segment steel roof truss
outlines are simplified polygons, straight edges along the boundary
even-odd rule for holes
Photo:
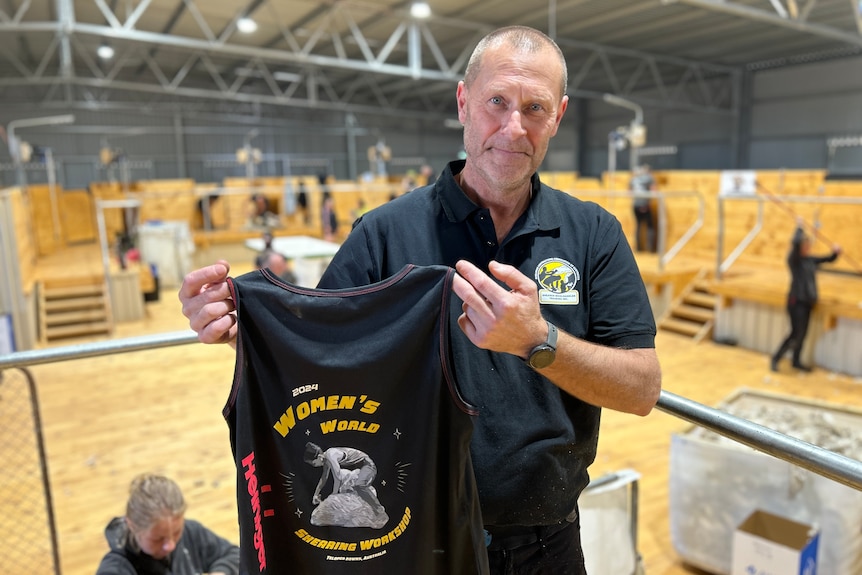
[[[201,54],[200,59],[209,73],[211,77],[222,92],[229,92],[229,88],[216,67],[213,63],[208,54]]]
[[[436,104],[424,91],[420,97],[408,96],[409,83],[383,90],[380,78],[422,79],[433,82],[457,83],[471,52],[469,42],[450,64],[429,24],[410,21],[404,11],[381,11],[368,19],[397,18],[387,39],[373,45],[349,10],[350,1],[321,5],[307,21],[305,42],[277,16],[275,3],[268,0],[252,0],[247,9],[238,13],[217,37],[194,0],[179,0],[169,27],[176,23],[178,14],[186,9],[206,39],[135,29],[148,10],[155,10],[152,0],[128,4],[125,17],[117,16],[116,4],[103,0],[93,0],[107,27],[75,21],[72,0],[58,0],[58,9],[71,11],[50,29],[42,22],[20,24],[31,4],[25,0],[10,20],[10,10],[0,13],[2,29],[54,31],[55,35],[34,71],[12,53],[3,55],[26,80],[46,79],[45,72],[54,61],[61,62],[59,77],[74,79],[74,68],[63,68],[64,56],[57,52],[60,41],[65,37],[96,83],[80,77],[75,83],[79,88],[118,79],[132,56],[141,56],[137,74],[148,68],[157,81],[146,90],[162,89],[163,94],[198,94],[205,90],[215,90],[218,98],[244,93],[251,101],[260,95],[244,88],[253,88],[250,77],[232,77],[235,67],[225,60],[241,59],[251,64],[274,97],[262,98],[260,102],[310,106],[321,103],[317,94],[320,87],[333,105],[366,107],[367,97],[387,109],[402,102],[413,108],[422,107],[429,111],[448,110],[452,102]],[[684,108],[713,110],[726,90],[709,90],[704,77],[725,87],[733,80],[730,68],[571,41],[561,43],[561,47],[572,46],[586,55],[570,83],[570,95],[593,97],[597,91],[583,84],[590,74],[601,74],[614,92],[637,98],[639,90],[656,89],[665,106],[675,106],[686,95]],[[237,19],[246,12],[266,5],[279,29],[271,44],[282,38],[288,47],[249,46],[230,42]],[[79,38],[83,35],[117,38],[121,54],[106,75]],[[155,57],[159,46],[171,46],[190,54],[177,72]],[[355,71],[358,80],[346,86],[341,98],[323,71],[327,69]],[[305,68],[303,77],[284,86],[274,71],[285,62]],[[478,37],[487,32],[487,27],[459,21],[458,25]],[[671,77],[683,74],[670,97],[662,69]],[[148,82],[130,81],[125,73],[126,79],[111,88],[130,90]],[[195,78],[194,87],[185,88],[199,62],[207,72]],[[809,13],[816,0],[807,0],[800,17]],[[304,101],[293,97],[304,86],[308,96]],[[432,67],[422,60],[423,50],[434,58]],[[617,60],[636,60],[633,66],[621,67]],[[211,78],[211,88],[202,87],[201,78]],[[709,0],[669,0],[709,4]],[[601,61],[603,73],[593,69],[597,59]],[[697,89],[689,90],[686,82],[697,82]],[[407,65],[395,60],[407,55]],[[413,41],[407,33],[413,26]]]
[[[0,20],[6,23],[15,24],[19,24],[22,20],[23,17],[29,9],[31,5],[31,0],[25,0],[18,8],[14,16],[10,19],[8,15],[2,10],[0,10]],[[11,3],[9,8],[12,8]]]
[[[817,0],[809,0],[809,4],[804,7],[802,17],[805,19],[792,19],[787,16],[787,12],[783,11],[785,16],[745,5],[725,0],[662,0],[664,4],[679,3],[686,4],[771,24],[855,45],[862,46],[862,33],[854,34],[832,26],[808,22],[807,17]],[[851,7],[858,11],[851,2]],[[776,0],[772,0],[774,5]],[[859,20],[857,15],[857,25]]]
[[[113,11],[105,4],[103,0],[94,0],[94,2],[104,17],[107,23],[110,27],[122,30],[123,26],[117,18]]]
[[[162,71],[158,64],[152,56],[144,50],[144,59],[146,64],[156,77],[161,85],[167,89],[171,82]]]
[[[653,58],[648,58],[647,61],[656,87],[663,101],[669,101],[669,93],[658,67],[656,60]]]
[[[14,66],[22,76],[27,77],[32,76],[32,70],[28,67],[15,56],[15,54],[10,51],[3,51],[2,56]]]
[[[193,0],[183,0],[187,8],[192,15],[195,21],[210,43],[217,43],[216,37],[198,9]]]
[[[174,91],[182,82],[197,63],[199,59],[199,55],[196,53],[192,53],[189,57],[184,65],[178,71],[166,88],[170,91]]]
[[[45,71],[52,60],[60,40],[59,36],[54,36],[46,50],[37,68],[34,72],[33,76],[38,78],[43,76]]]
[[[75,52],[77,56],[81,58],[93,76],[104,80],[105,75],[102,69],[92,57],[89,51],[82,46],[78,38],[72,35],[71,40],[72,48]]]
[[[620,93],[620,85],[614,70],[611,64],[607,53],[603,52],[597,52],[608,80],[612,88],[612,93],[616,94]]]

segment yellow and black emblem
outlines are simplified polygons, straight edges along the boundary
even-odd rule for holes
[[[576,288],[580,278],[580,273],[570,262],[557,258],[550,258],[543,261],[536,267],[535,278],[540,287],[539,296],[540,304],[577,305],[579,301],[579,292]]]

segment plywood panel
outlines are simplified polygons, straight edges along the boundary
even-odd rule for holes
[[[64,238],[66,243],[74,243],[98,241],[98,232],[95,217],[95,210],[91,195],[85,190],[65,190],[60,197],[60,209],[63,225]]]
[[[35,278],[35,265],[38,254],[38,250],[33,233],[30,207],[28,197],[22,193],[18,187],[9,191],[9,197],[15,230],[14,234],[17,246],[19,270],[23,293],[28,294],[33,293]]]
[[[55,210],[59,215],[59,205],[54,205],[59,203],[59,196],[62,192],[61,188],[54,186],[52,198],[52,189],[46,185],[30,185],[25,189],[30,203],[30,216],[35,237],[37,252],[40,256],[52,254],[63,246],[62,229],[57,229],[54,218]]]

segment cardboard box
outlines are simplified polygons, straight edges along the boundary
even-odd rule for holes
[[[757,509],[738,528],[733,537],[733,554],[731,575],[817,575],[817,555],[819,543],[819,529],[776,515]]]

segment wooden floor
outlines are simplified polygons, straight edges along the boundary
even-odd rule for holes
[[[185,491],[189,506],[188,514],[232,540],[237,539],[233,466],[226,425],[220,413],[227,397],[233,371],[233,352],[226,346],[193,345],[62,362],[29,368],[37,381],[59,537],[62,572],[66,575],[92,574],[107,548],[102,529],[113,516],[122,515],[129,480],[137,473],[154,470],[175,478]],[[713,406],[742,386],[862,407],[862,381],[817,369],[812,374],[797,374],[784,366],[780,373],[771,373],[765,355],[711,343],[694,344],[682,336],[660,333],[656,342],[663,369],[665,390]],[[604,411],[598,457],[590,472],[594,477],[628,467],[640,473],[639,549],[648,575],[689,575],[702,572],[684,565],[673,548],[669,528],[668,485],[669,447],[672,434],[688,429],[689,424],[656,410],[645,418]],[[174,289],[162,293],[160,301],[148,303],[145,320],[118,325],[113,337],[118,338],[188,329]],[[244,262],[234,262],[236,275],[251,268]]]

